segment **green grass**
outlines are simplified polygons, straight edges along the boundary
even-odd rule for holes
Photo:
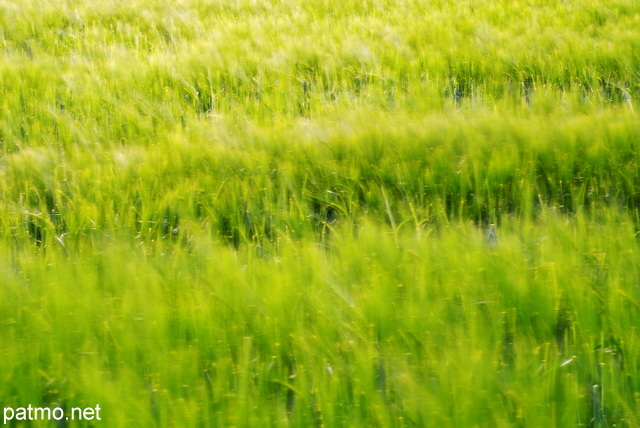
[[[602,427],[640,426],[640,316],[640,151],[640,31],[640,3],[634,0],[472,2],[392,0],[328,2],[184,0],[170,3],[148,0],[87,1],[0,1],[0,407],[101,407],[101,421],[69,421],[69,426],[245,427],[250,426]],[[12,422],[13,426],[55,426],[55,422]]]

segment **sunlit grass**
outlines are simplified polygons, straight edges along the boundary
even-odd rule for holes
[[[0,1],[0,354],[1,406],[102,407],[102,421],[80,422],[76,426],[428,426],[447,427],[638,426],[640,389],[637,322],[640,309],[638,239],[640,121],[636,101],[640,91],[640,13],[634,0],[566,2],[345,1],[338,7],[329,1],[138,1]]]

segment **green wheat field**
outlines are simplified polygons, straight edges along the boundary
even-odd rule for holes
[[[175,0],[0,0],[0,400],[6,427],[519,427],[639,427],[640,421],[640,1],[636,0]],[[50,409],[100,406],[100,420],[34,420],[7,418],[8,410],[30,406]]]

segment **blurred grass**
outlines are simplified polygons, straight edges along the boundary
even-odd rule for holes
[[[640,17],[635,1],[544,2],[347,1],[338,8],[329,1],[181,1],[165,4],[149,0],[99,2],[0,2],[0,350],[0,406],[102,407],[102,422],[79,421],[75,426],[301,426],[602,427],[639,425],[638,294],[638,121]]]
[[[328,249],[313,242],[282,240],[277,255],[266,256],[247,244],[238,251],[200,236],[192,249],[150,256],[135,243],[107,242],[100,252],[67,254],[51,250],[39,257],[18,256],[19,273],[4,258],[5,284],[2,290],[3,338],[3,394],[5,406],[27,401],[44,405],[100,403],[108,424],[129,421],[155,426],[198,425],[204,418],[217,425],[312,425],[321,419],[327,425],[487,425],[560,426],[590,420],[600,387],[605,398],[599,408],[612,421],[637,422],[637,330],[633,327],[638,315],[637,264],[633,221],[621,213],[598,225],[579,214],[572,222],[548,213],[537,222],[504,221],[494,246],[487,243],[484,231],[469,223],[459,223],[420,235],[415,229],[393,234],[388,227],[365,221],[354,238],[352,226],[340,226]]]

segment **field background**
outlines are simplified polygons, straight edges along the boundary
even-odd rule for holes
[[[640,426],[640,151],[640,3],[636,0],[494,1],[328,0],[185,0],[166,2],[154,0],[0,0],[0,407],[101,407],[101,421],[61,422],[57,426],[160,427],[635,427]],[[12,422],[8,426],[56,426],[53,422]]]

